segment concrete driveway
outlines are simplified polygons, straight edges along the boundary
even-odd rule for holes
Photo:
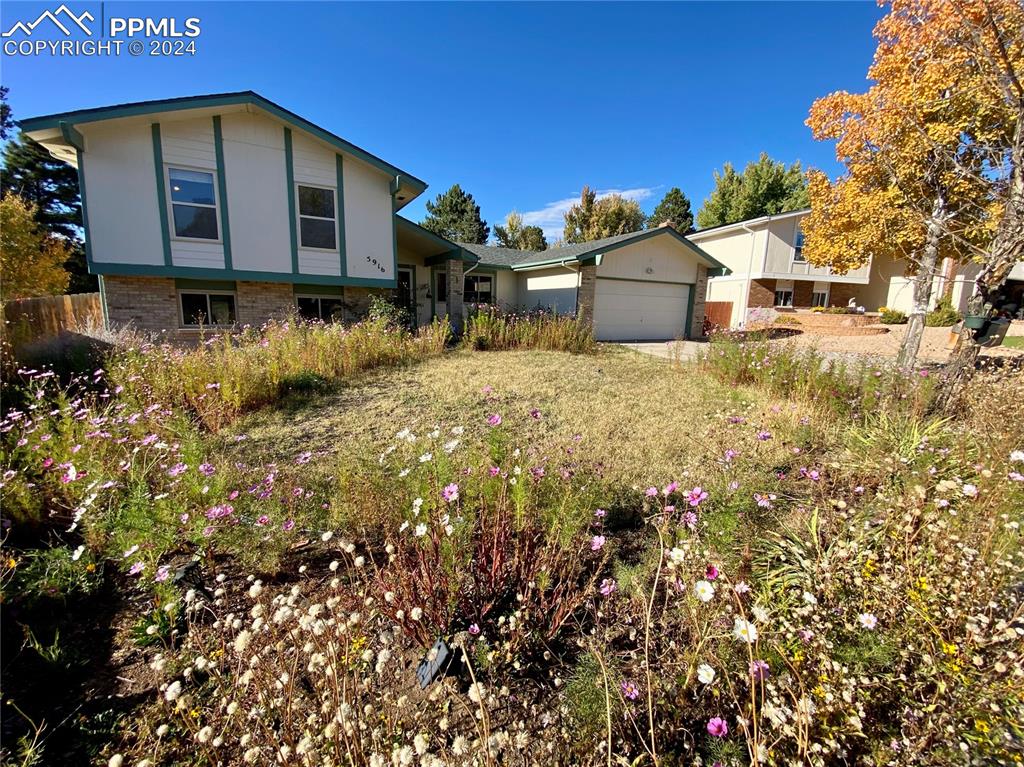
[[[699,349],[705,346],[706,342],[684,341],[673,340],[664,342],[623,342],[618,344],[638,352],[666,359],[671,359],[675,358],[684,361],[694,359]]]

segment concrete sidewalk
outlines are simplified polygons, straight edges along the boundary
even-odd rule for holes
[[[671,359],[675,358],[684,361],[693,359],[700,348],[706,346],[706,342],[686,341],[673,341],[662,342],[643,342],[619,343],[620,346],[645,354],[666,359]]]

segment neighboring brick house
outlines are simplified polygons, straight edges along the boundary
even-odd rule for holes
[[[396,214],[428,187],[425,182],[252,92],[244,92],[136,103],[38,117],[20,122],[24,133],[79,170],[88,267],[99,279],[105,321],[186,338],[195,337],[204,325],[220,328],[254,325],[295,312],[311,318],[351,320],[364,316],[373,293],[391,295],[408,308],[419,325],[447,314],[459,330],[469,303],[496,303],[511,308],[547,308],[574,313],[594,324],[597,337],[608,341],[699,336],[708,272],[723,265],[669,227],[534,253],[451,243]]]
[[[868,263],[845,274],[833,273],[828,267],[815,267],[804,259],[801,223],[810,210],[799,210],[701,230],[687,236],[726,266],[730,273],[711,277],[706,300],[720,305],[729,304],[730,327],[743,327],[748,321],[763,321],[782,311],[818,307],[846,307],[850,302],[870,312],[885,306],[909,313],[912,301],[912,285],[909,277],[905,276],[905,263],[888,260]],[[931,305],[943,295],[948,295],[961,312],[973,290],[973,276],[978,270],[973,266],[958,267],[948,259],[935,279]]]

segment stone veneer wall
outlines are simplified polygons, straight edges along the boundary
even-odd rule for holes
[[[703,329],[708,279],[706,266],[698,263],[696,282],[694,288],[693,308],[690,327],[686,330],[690,339],[704,336]]]
[[[577,292],[577,319],[586,325],[593,325],[593,316],[596,293],[596,264],[581,264],[580,271],[579,286]]]
[[[456,259],[446,259],[447,309],[449,319],[454,335],[461,336],[464,322],[464,282],[463,261]]]

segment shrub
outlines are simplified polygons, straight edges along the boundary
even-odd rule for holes
[[[908,316],[901,311],[883,307],[880,311],[879,322],[882,324],[892,325],[893,324],[905,324],[908,320]]]
[[[372,368],[405,364],[442,353],[451,335],[447,322],[437,321],[413,334],[393,324],[391,319],[382,317],[351,326],[294,320],[268,323],[260,329],[247,329],[239,334],[214,336],[192,350],[168,345],[136,347],[114,356],[108,370],[111,379],[137,401],[159,401],[194,413],[207,429],[218,430],[242,414],[274,402],[290,388],[319,388]]]
[[[929,327],[946,327],[954,325],[962,319],[961,313],[952,306],[950,298],[946,297],[941,297],[932,311],[928,312],[925,318],[925,324]]]
[[[466,347],[479,351],[522,350],[530,349],[576,353],[590,353],[596,350],[592,328],[571,315],[560,315],[543,311],[536,311],[522,314],[505,312],[496,307],[481,305],[471,309],[466,325],[463,342]]]
[[[825,313],[842,315],[847,314],[857,314],[856,310],[849,307],[841,306],[837,306],[833,307],[828,307],[821,310]]]
[[[802,323],[795,317],[783,314],[779,316],[774,320],[774,324],[785,326],[798,326]]]

